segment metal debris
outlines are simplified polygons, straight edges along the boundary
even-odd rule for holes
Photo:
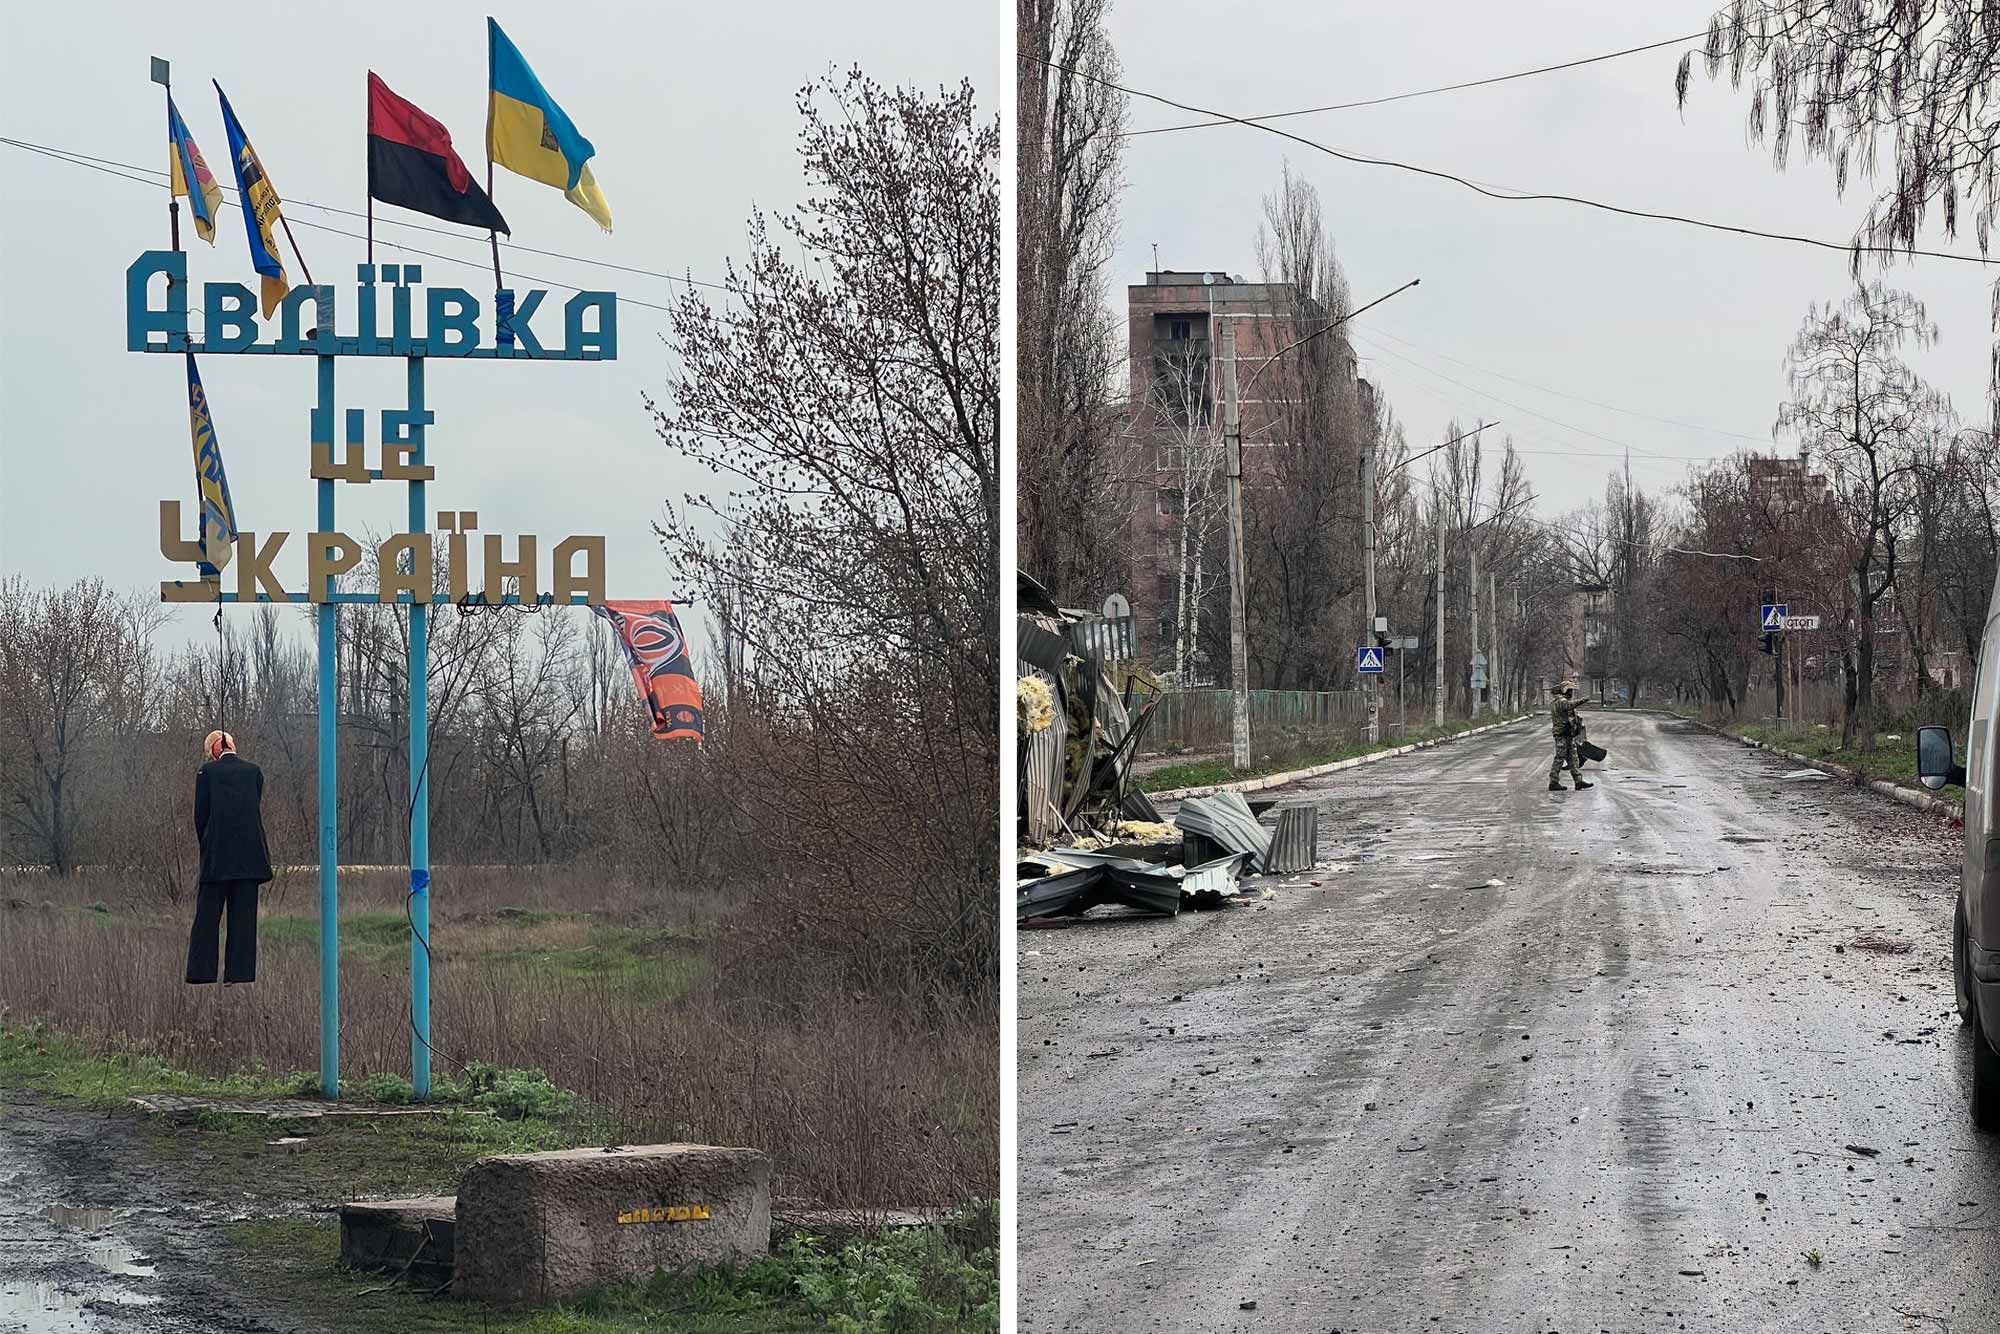
[[[1311,869],[1316,861],[1318,805],[1311,803],[1293,803],[1278,807],[1276,828],[1263,869],[1271,874],[1287,874]]]
[[[1221,792],[1209,797],[1187,799],[1177,810],[1175,822],[1178,827],[1211,840],[1227,852],[1250,852],[1252,869],[1264,870],[1272,838],[1258,821],[1249,804],[1239,792]]]
[[[1017,889],[1017,919],[1080,916],[1099,906],[1121,905],[1145,913],[1174,916],[1181,910],[1181,869],[1157,867],[1144,862],[1122,860],[1088,866],[1023,882]]]
[[[1235,853],[1202,865],[1185,869],[1182,881],[1183,896],[1192,906],[1206,908],[1221,907],[1227,899],[1237,897],[1241,891],[1240,879],[1249,860],[1249,853]]]

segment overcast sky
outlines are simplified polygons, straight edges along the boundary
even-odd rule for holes
[[[1129,138],[1113,299],[1122,317],[1126,283],[1143,282],[1157,242],[1163,267],[1257,275],[1253,247],[1262,197],[1278,184],[1285,162],[1317,188],[1357,306],[1418,276],[1423,284],[1356,320],[1354,343],[1367,374],[1385,387],[1414,447],[1441,439],[1449,419],[1497,418],[1518,444],[1546,515],[1602,494],[1606,471],[1630,445],[1635,481],[1665,488],[1686,474],[1684,456],[1712,457],[1767,441],[1784,388],[1783,356],[1811,302],[1841,299],[1852,287],[1843,254],[1618,217],[1557,203],[1498,203],[1446,182],[1346,163],[1259,131],[1231,126]],[[1294,132],[1345,151],[1446,170],[1490,186],[1574,194],[1634,207],[1847,242],[1873,193],[1864,181],[1837,198],[1830,169],[1795,158],[1785,175],[1745,135],[1746,96],[1697,72],[1685,117],[1674,104],[1675,47],[1507,84],[1279,122]],[[1128,85],[1241,116],[1364,99],[1548,65],[1701,31],[1711,9],[1701,4],[1612,5],[1534,0],[1502,5],[1454,0],[1420,6],[1271,3],[1220,11],[1188,0],[1122,0],[1110,23]],[[1941,344],[1912,361],[1972,422],[1985,422],[1990,272],[1969,265],[1921,260],[1892,270],[1887,280],[1920,296],[1941,328]],[[1135,97],[1128,118],[1133,129],[1200,119]],[[1969,231],[1954,243],[1935,247],[1974,253]]]
[[[171,59],[177,105],[219,183],[234,184],[211,77],[220,81],[281,196],[315,279],[337,285],[343,329],[351,318],[362,241],[298,225],[309,221],[359,233],[362,221],[305,206],[365,207],[365,72],[444,122],[474,173],[484,173],[485,15],[493,13],[597,153],[591,165],[615,216],[610,236],[552,189],[501,170],[495,197],[522,245],[707,280],[744,252],[744,225],[754,206],[779,212],[800,198],[795,91],[833,66],[857,64],[882,83],[934,87],[970,77],[987,111],[997,110],[998,7],[885,0],[850,6],[783,0],[745,6],[577,3],[492,9],[461,3],[294,5],[82,3],[11,16],[0,49],[0,134],[157,170],[166,167],[162,90],[149,82],[149,55]],[[180,358],[124,353],[123,272],[140,251],[168,245],[165,192],[0,146],[0,571],[47,585],[91,574],[134,588],[174,575],[157,554],[157,501],[178,497],[192,514],[192,465]],[[539,534],[546,550],[565,534],[606,534],[612,597],[677,596],[685,586],[649,534],[663,498],[704,484],[659,445],[639,396],[667,388],[666,315],[631,303],[670,304],[669,283],[536,255],[513,255],[509,270],[620,293],[620,360],[607,364],[433,364],[430,509],[478,509],[482,532]],[[279,571],[299,589],[315,494],[307,472],[312,360],[210,355],[201,365],[241,525],[294,532]],[[398,260],[390,240],[467,257],[464,265],[422,259],[427,283],[465,286],[491,308],[485,236],[443,238],[384,224],[390,214],[432,227],[448,225],[397,210],[377,209],[377,262]],[[181,218],[192,280],[256,283],[233,202],[210,249]],[[404,487],[340,487],[339,526],[350,534],[403,528]],[[376,410],[402,405],[400,363],[341,361],[340,405]],[[564,290],[553,288],[535,324],[545,342],[560,343]],[[178,610],[179,634],[207,628],[203,610]]]

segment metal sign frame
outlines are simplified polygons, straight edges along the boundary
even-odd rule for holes
[[[410,534],[426,536],[427,428],[436,422],[425,401],[426,364],[430,357],[517,361],[607,361],[617,359],[616,293],[581,290],[564,304],[564,345],[545,346],[529,324],[548,292],[531,289],[517,305],[511,288],[496,291],[492,343],[481,343],[480,301],[462,288],[436,286],[425,291],[423,335],[412,329],[421,265],[358,265],[356,330],[345,337],[336,331],[335,289],[329,285],[294,286],[275,312],[276,337],[264,339],[252,291],[240,283],[208,283],[203,287],[203,338],[188,336],[186,254],[176,249],[141,253],[126,273],[127,351],[164,354],[310,356],[316,360],[316,400],[309,419],[319,533],[334,532],[337,483],[407,479]],[[163,601],[232,603],[246,601],[314,604],[318,621],[318,673],[321,1092],[330,1099],[339,1095],[337,756],[337,622],[340,603],[387,602],[409,607],[408,716],[410,750],[411,1083],[418,1099],[430,1093],[430,1015],[427,678],[429,607],[453,601],[448,593],[432,593],[427,600],[404,593],[341,592],[331,572],[303,593],[240,592],[247,574],[239,571],[239,592],[223,592],[219,580],[163,582]],[[406,404],[381,411],[382,445],[397,445],[418,476],[375,468],[363,476],[326,476],[317,463],[322,448],[330,461],[335,441],[337,360],[342,357],[396,357],[407,361]],[[350,408],[344,435],[350,458],[362,442],[365,413]],[[165,305],[152,306],[149,293],[158,277],[166,278]],[[389,332],[381,331],[381,285],[388,285]],[[570,593],[565,605],[590,605],[603,597]],[[313,327],[302,329],[304,306],[314,306]],[[405,576],[415,576],[416,550],[411,548]],[[555,605],[554,594],[536,594],[533,603]],[[519,604],[518,593],[485,600]]]

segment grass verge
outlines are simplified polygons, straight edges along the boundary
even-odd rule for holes
[[[998,1329],[997,1263],[988,1232],[977,1239],[947,1228],[905,1229],[835,1245],[806,1235],[776,1236],[772,1255],[743,1266],[655,1276],[647,1282],[601,1290],[567,1305],[523,1312],[496,1311],[474,1303],[435,1298],[405,1286],[387,1286],[381,1276],[348,1274],[338,1268],[338,1227],[328,1220],[286,1219],[233,1224],[226,1234],[245,1259],[244,1269],[275,1303],[301,1310],[340,1310],[343,1329],[362,1334],[455,1334],[459,1331],[501,1331],[505,1334],[622,1334],[626,1331],[670,1329],[688,1334],[975,1334]]]
[[[1337,762],[1421,742],[1457,736],[1478,727],[1489,726],[1503,720],[1488,718],[1449,721],[1441,727],[1429,726],[1408,729],[1400,735],[1373,745],[1357,742],[1330,749],[1308,751],[1284,757],[1268,756],[1246,773],[1237,773],[1226,759],[1208,759],[1157,769],[1138,780],[1140,788],[1148,793],[1219,784],[1243,778],[1255,778]]]
[[[1727,735],[1757,742],[1767,747],[1838,766],[1853,772],[1864,781],[1880,780],[1921,791],[1916,770],[1915,733],[1878,733],[1876,748],[1842,747],[1839,728],[1828,724],[1798,729],[1761,722],[1732,724],[1710,724]],[[1685,709],[1670,709],[1679,716],[1702,722],[1699,714]],[[1899,741],[1885,741],[1889,735],[1899,736]]]
[[[340,1330],[368,1334],[489,1330],[521,1334],[606,1334],[667,1328],[694,1334],[987,1334],[998,1329],[997,1223],[990,1210],[963,1227],[897,1230],[836,1245],[804,1235],[775,1236],[773,1254],[748,1265],[672,1275],[598,1292],[567,1306],[512,1314],[429,1295],[378,1275],[349,1273],[339,1267],[339,1228],[330,1210],[348,1199],[453,1193],[464,1169],[481,1156],[601,1143],[585,1111],[561,1116],[509,1115],[535,1106],[561,1106],[523,1072],[492,1071],[462,1091],[501,1106],[502,1116],[469,1108],[438,1116],[284,1121],[215,1113],[180,1122],[133,1114],[128,1099],[150,1091],[221,1097],[273,1098],[312,1092],[313,1076],[255,1072],[216,1078],[179,1071],[142,1051],[89,1045],[51,1030],[0,1027],[0,1084],[135,1118],[135,1138],[149,1168],[169,1180],[199,1183],[203,1196],[250,1215],[225,1229],[236,1256],[226,1267],[281,1327],[312,1326],[338,1310]],[[271,1141],[281,1133],[306,1136],[304,1147],[280,1150]]]

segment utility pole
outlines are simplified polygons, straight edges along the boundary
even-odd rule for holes
[[[1247,772],[1251,764],[1247,662],[1246,567],[1242,485],[1241,424],[1237,389],[1236,342],[1233,319],[1223,318],[1219,332],[1224,401],[1225,462],[1229,540],[1230,594],[1230,635],[1232,686],[1232,766],[1237,773]]]
[[[1365,625],[1361,643],[1365,645],[1376,643],[1375,631],[1377,611],[1375,498],[1376,454],[1372,436],[1363,444],[1361,461],[1364,540],[1364,581]],[[1379,673],[1364,676],[1367,706],[1365,743],[1374,745],[1380,742],[1380,708]]]
[[[1435,668],[1434,725],[1439,728],[1443,727],[1445,711],[1444,695],[1445,689],[1445,613],[1444,516],[1442,502],[1434,498],[1434,506],[1437,512],[1436,529],[1436,585],[1435,600],[1436,616],[1434,662]]]
[[[1468,591],[1468,635],[1469,639],[1468,694],[1469,716],[1475,718],[1481,713],[1481,699],[1477,681],[1479,649],[1478,581],[1477,543],[1468,542],[1469,566]]]
[[[1505,711],[1500,672],[1500,649],[1501,638],[1499,625],[1496,576],[1489,569],[1488,580],[1489,654],[1488,681],[1493,713],[1497,715]]]

